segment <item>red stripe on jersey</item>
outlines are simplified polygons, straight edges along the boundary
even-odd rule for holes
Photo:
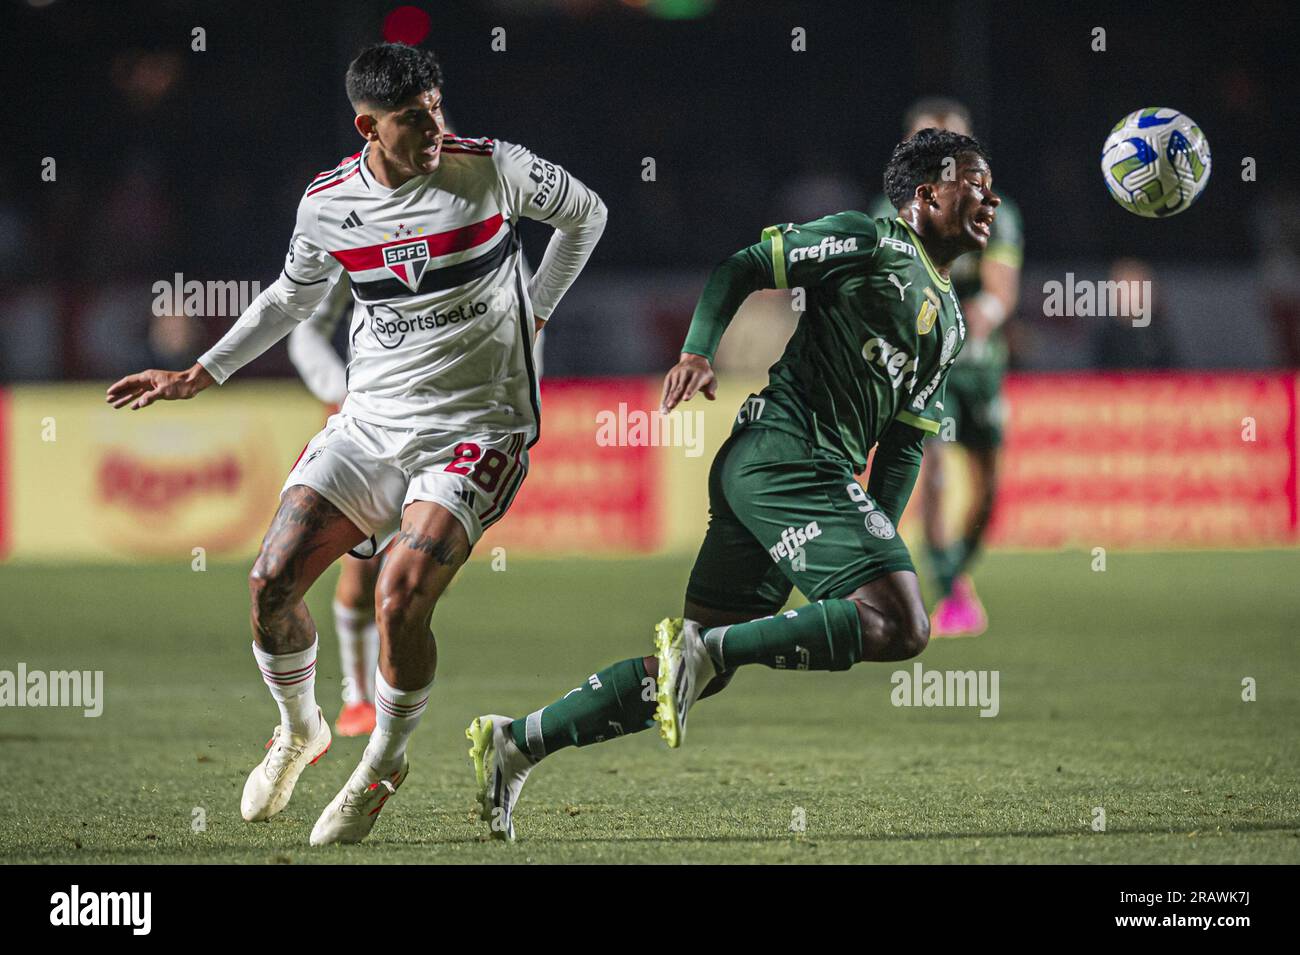
[[[343,159],[331,169],[317,173],[312,182],[314,184],[321,179],[337,172],[343,167],[359,158],[362,153],[358,153]]]
[[[350,179],[358,173],[360,169],[359,163],[357,168],[345,175],[326,184],[314,189],[310,189],[306,194],[308,196],[324,191]]]
[[[330,252],[342,266],[350,272],[366,271],[385,267],[383,250],[389,247],[426,242],[428,246],[428,257],[432,258],[469,249],[487,242],[498,233],[504,220],[499,213],[478,223],[414,239],[402,239],[367,247],[336,250]]]
[[[467,138],[448,135],[444,137],[443,142],[444,146],[451,146],[461,148],[474,148],[483,149],[489,152],[495,149],[495,141],[490,138]]]

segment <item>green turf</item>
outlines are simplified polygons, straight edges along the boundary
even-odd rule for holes
[[[653,733],[553,756],[532,776],[515,817],[521,839],[514,847],[486,842],[471,815],[473,790],[462,727],[482,711],[520,715],[577,685],[599,667],[649,648],[653,622],[678,607],[688,561],[511,561],[505,573],[476,561],[454,585],[435,616],[442,660],[432,702],[412,747],[412,776],[365,845],[316,851],[306,845],[311,824],[352,768],[364,741],[339,739],[323,762],[306,772],[288,810],[268,824],[245,824],[237,815],[241,786],[276,718],[249,651],[242,567],[111,568],[0,567],[0,669],[103,669],[107,708],[98,720],[55,709],[0,709],[0,860],[12,862],[1300,862],[1300,586],[1300,552],[1139,555],[1111,554],[1107,572],[1093,573],[1088,554],[990,556],[977,579],[995,625],[981,639],[934,642],[921,659],[926,668],[999,670],[1002,712],[989,720],[970,709],[893,707],[889,675],[906,664],[864,664],[845,674],[810,674],[747,668],[724,695],[700,705],[684,749],[667,752]],[[317,695],[334,708],[339,662],[325,622]],[[309,602],[324,622],[332,576],[314,589]],[[1258,701],[1241,701],[1242,678],[1257,679]],[[1093,807],[1104,807],[1108,831],[1092,832]],[[191,831],[194,808],[206,810],[206,832]],[[806,833],[789,831],[796,808],[806,816]]]

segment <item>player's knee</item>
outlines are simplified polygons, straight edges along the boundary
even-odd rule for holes
[[[426,629],[438,596],[417,580],[404,577],[399,577],[381,584],[376,605],[376,619],[381,629],[388,633],[404,632],[411,629]]]
[[[852,600],[858,611],[864,650],[870,650],[865,655],[865,659],[884,660],[900,660],[912,658],[922,653],[928,644],[930,633],[930,623],[923,607],[919,603],[913,607],[909,602],[888,612],[855,596]]]
[[[291,608],[295,602],[292,598],[294,587],[293,576],[284,564],[270,560],[263,555],[258,558],[249,574],[248,582],[254,619],[258,621],[269,621],[281,616]]]
[[[897,624],[897,632],[896,643],[901,654],[900,659],[907,659],[920,655],[925,649],[928,644],[930,636],[930,622],[928,616],[924,613],[909,612]]]

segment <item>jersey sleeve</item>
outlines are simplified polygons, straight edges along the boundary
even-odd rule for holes
[[[606,207],[598,195],[561,166],[538,156],[524,146],[498,141],[492,155],[501,179],[507,208],[512,218],[529,218],[552,226],[557,230],[528,286],[535,317],[545,321],[581,271],[603,233],[607,217]]]
[[[309,391],[319,400],[327,404],[341,405],[347,393],[345,364],[333,345],[333,336],[352,299],[350,282],[344,273],[334,282],[325,298],[310,318],[292,329],[287,344],[290,359]]]
[[[861,275],[870,265],[874,252],[877,229],[874,222],[859,213],[845,212],[800,225],[788,223],[769,226],[763,230],[761,241],[734,254],[714,268],[697,304],[682,351],[703,356],[711,362],[722,337],[740,305],[750,293],[760,289],[780,289],[826,285],[850,275]]]
[[[775,288],[816,287],[832,283],[838,279],[870,268],[874,257],[877,233],[875,222],[861,213],[845,211],[803,224],[785,223],[767,227],[762,234],[762,242],[770,258]]]
[[[935,373],[941,376],[937,385],[926,395],[926,388],[921,388],[902,410],[897,413],[895,420],[932,435],[939,433],[945,413],[944,408],[947,369],[946,367]]]
[[[340,264],[325,248],[318,229],[318,203],[304,198],[299,206],[294,231],[285,260],[282,275],[294,284],[302,286],[321,285],[328,286],[341,270]]]

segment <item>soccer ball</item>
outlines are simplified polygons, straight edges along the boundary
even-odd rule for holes
[[[1207,139],[1190,117],[1172,108],[1150,107],[1132,112],[1114,126],[1103,147],[1101,161],[1103,178],[1112,197],[1126,210],[1143,217],[1168,217],[1187,209],[1203,192],[1211,173],[1211,156]]]

